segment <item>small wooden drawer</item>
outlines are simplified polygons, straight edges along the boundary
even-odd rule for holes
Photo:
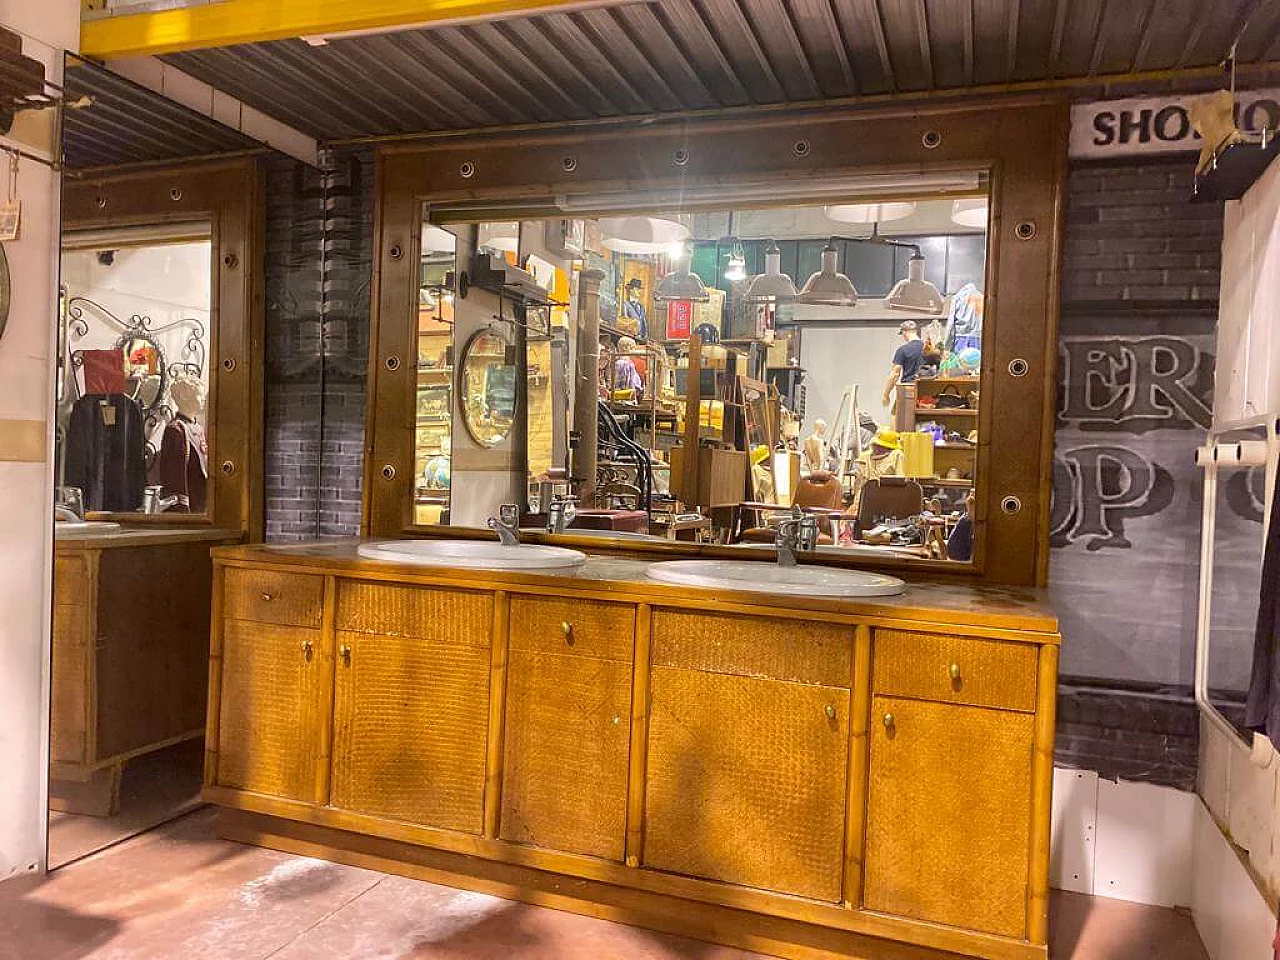
[[[223,614],[227,618],[306,627],[320,627],[322,618],[324,582],[322,577],[253,569],[226,568],[224,578]]]
[[[753,616],[719,615],[661,609],[653,611],[652,664],[701,671],[849,688],[851,680],[853,626],[807,620]]]
[[[1038,649],[1036,645],[946,635],[877,630],[874,637],[872,686],[877,694],[1032,712],[1036,709]]]
[[[510,646],[512,650],[584,656],[630,662],[633,657],[636,610],[634,606],[627,604],[570,599],[516,596],[511,600],[510,621]]]
[[[335,619],[339,631],[407,637],[479,647],[490,647],[493,622],[493,595],[486,592],[458,590],[421,586],[401,586],[354,580],[339,580]]]

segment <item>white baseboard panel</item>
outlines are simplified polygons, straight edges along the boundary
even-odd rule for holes
[[[1223,834],[1203,803],[1196,799],[1195,808],[1193,858],[1192,911],[1195,922],[1211,960],[1274,960],[1272,944],[1276,929],[1276,919],[1242,862],[1239,855]]]

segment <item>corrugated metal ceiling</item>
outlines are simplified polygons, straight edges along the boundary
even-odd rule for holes
[[[68,102],[87,95],[92,101],[88,107],[65,110],[63,129],[64,162],[71,168],[114,165],[236,152],[261,147],[256,141],[91,63],[69,62],[64,83]]]
[[[1212,66],[1222,61],[1239,35],[1238,61],[1243,64],[1280,61],[1280,3],[1275,0],[657,0],[614,7],[399,33],[337,39],[322,47],[291,40],[174,54],[166,61],[319,139],[331,141],[371,136],[584,120],[1035,82]]]

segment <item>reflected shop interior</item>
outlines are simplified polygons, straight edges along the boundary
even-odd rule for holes
[[[575,219],[498,219],[493,213],[425,207],[420,247],[413,527],[483,528],[505,502],[519,505],[522,530],[555,535],[682,541],[771,550],[789,518],[812,518],[819,555],[966,562],[973,560],[982,372],[983,291],[986,287],[988,206],[986,175],[958,174],[884,182],[837,200],[710,209],[669,202]]]

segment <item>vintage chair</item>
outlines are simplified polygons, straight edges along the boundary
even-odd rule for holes
[[[899,477],[884,477],[866,482],[861,491],[854,529],[855,539],[884,519],[904,519],[921,514],[924,499],[921,485],[915,480]]]
[[[814,471],[808,476],[801,478],[796,488],[793,502],[807,512],[818,515],[820,528],[826,528],[819,536],[819,544],[830,544],[834,542],[833,523],[842,513],[844,491],[836,475],[826,471]],[[770,526],[767,518],[764,525],[748,528],[741,533],[738,541],[752,543],[773,543],[776,536],[776,526]],[[789,513],[791,508],[772,504],[752,502],[742,504],[742,513],[755,512],[758,521],[761,515],[772,514],[776,516],[768,519],[781,519],[782,514]]]

